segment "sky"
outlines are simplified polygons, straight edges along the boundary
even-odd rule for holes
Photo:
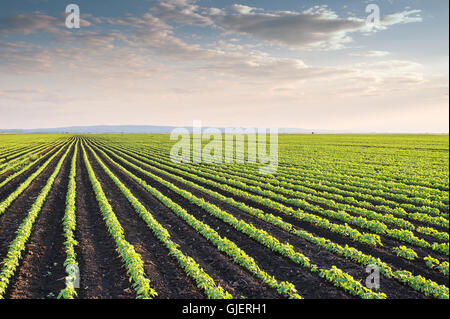
[[[342,0],[241,0],[152,0],[72,0],[80,9],[81,17],[80,28],[69,29],[66,25],[66,6],[71,3],[59,0],[0,1],[0,129],[41,128],[86,125],[153,125],[192,126],[193,120],[200,120],[204,126],[225,127],[296,128],[363,132],[418,133],[448,133],[449,129],[449,2],[445,0]],[[380,18],[374,18],[372,9],[375,3]]]

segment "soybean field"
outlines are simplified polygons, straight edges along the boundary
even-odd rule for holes
[[[262,176],[257,163],[175,163],[170,156],[174,142],[165,134],[0,134],[0,299],[58,298],[69,299],[125,298],[154,299],[276,299],[280,298],[301,299],[449,299],[449,135],[279,135],[279,161],[276,173]]]

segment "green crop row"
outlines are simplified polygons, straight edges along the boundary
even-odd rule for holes
[[[77,164],[78,144],[77,142],[72,158],[69,176],[68,189],[66,196],[66,207],[63,219],[63,227],[65,240],[64,245],[65,246],[66,258],[64,263],[64,267],[78,266],[78,263],[76,259],[75,247],[78,243],[75,239],[74,232],[76,228],[76,174]],[[70,273],[66,278],[66,287],[59,293],[58,298],[71,299],[77,296],[77,293],[74,286],[75,276],[77,274]]]
[[[449,276],[449,262],[446,261],[442,262],[441,262],[437,259],[433,258],[430,256],[426,257],[425,256],[424,261],[425,261],[427,266],[432,269],[436,269],[442,273],[447,276]]]
[[[415,260],[418,256],[416,252],[412,249],[405,246],[398,246],[400,247],[395,247],[392,249],[395,254],[396,252],[396,255],[405,259],[411,260]]]

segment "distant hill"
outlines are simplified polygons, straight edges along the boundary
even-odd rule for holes
[[[71,133],[75,134],[90,133],[167,133],[172,131],[173,127],[165,126],[74,126],[72,127],[46,128],[30,129],[14,129],[4,130],[0,129],[0,132],[7,133]]]
[[[50,128],[28,129],[0,129],[0,133],[70,133],[74,134],[95,133],[156,133],[162,134],[166,133],[170,133],[177,127],[171,126],[135,126],[78,126],[68,127]],[[282,128],[278,130],[280,134],[310,134],[314,131],[294,128]],[[333,131],[328,131],[318,130],[314,133],[338,133]],[[192,131],[192,127],[185,127],[189,130]],[[207,127],[202,128],[206,129]]]

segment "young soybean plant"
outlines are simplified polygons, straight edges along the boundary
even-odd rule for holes
[[[440,262],[439,260],[434,258],[430,256],[426,257],[425,256],[424,260],[428,268],[429,267],[431,269],[436,269],[442,273],[446,276],[449,276],[449,263],[445,261],[444,262]]]
[[[395,254],[396,252],[397,256],[410,260],[415,260],[418,256],[416,252],[412,249],[408,248],[405,246],[400,246],[392,249]]]

